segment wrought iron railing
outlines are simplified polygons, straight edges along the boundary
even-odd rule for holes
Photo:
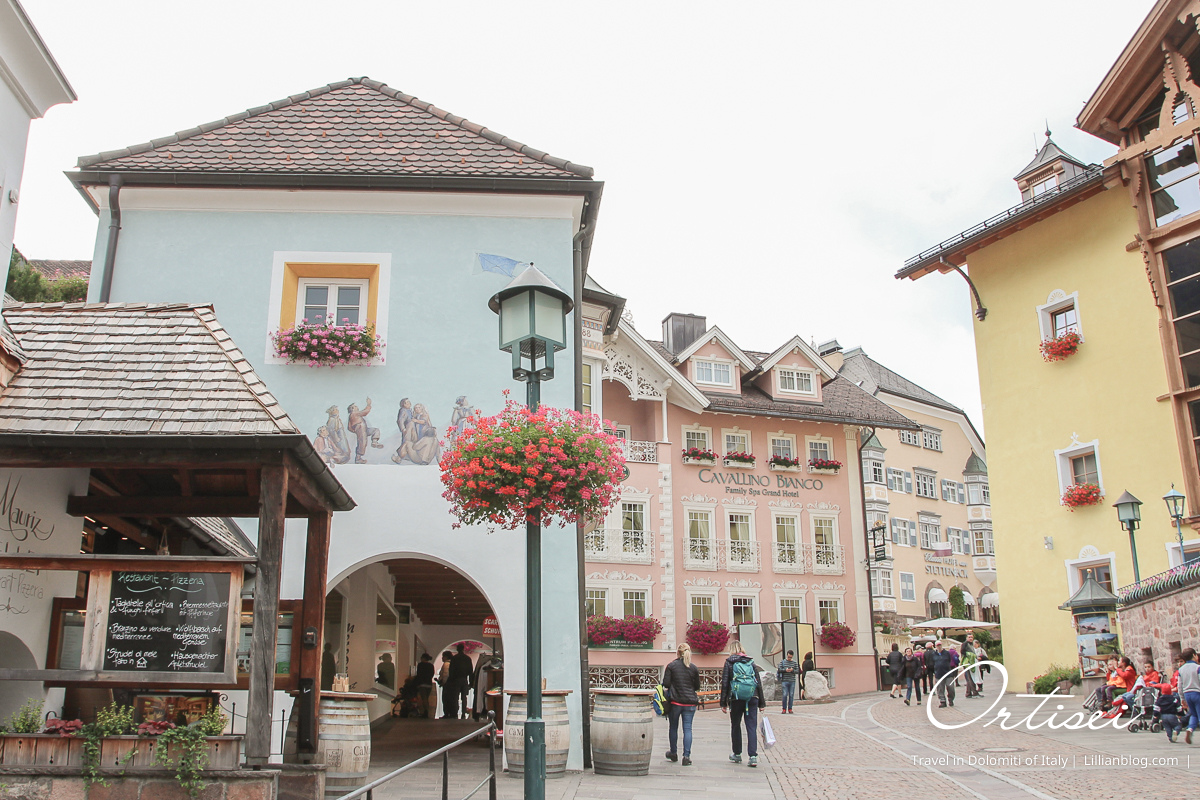
[[[1119,588],[1117,592],[1120,603],[1125,604],[1137,602],[1184,586],[1200,584],[1200,561],[1194,561],[1171,568],[1164,572],[1144,578],[1137,582]]]
[[[353,800],[360,797],[373,800],[373,790],[414,768],[442,756],[442,800],[449,800],[449,752],[454,749],[481,736],[487,736],[489,741],[489,774],[461,800],[468,800],[486,785],[489,789],[489,800],[496,800],[497,796],[496,775],[496,725],[493,712],[488,712],[489,724],[396,770],[342,796],[337,800]]]
[[[816,544],[805,544],[806,554],[811,561],[813,574],[821,574],[838,575],[845,574],[844,559],[844,548],[840,545]]]
[[[654,536],[652,531],[643,530],[611,529],[599,528],[586,533],[584,546],[585,560],[590,561],[645,564],[653,564],[653,546]]]

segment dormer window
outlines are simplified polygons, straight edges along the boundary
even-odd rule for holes
[[[814,375],[811,371],[779,368],[777,373],[780,392],[812,395],[814,391]]]
[[[694,363],[696,382],[699,383],[729,387],[733,385],[733,369],[731,363],[696,359]]]
[[[1036,197],[1056,188],[1058,184],[1058,179],[1056,174],[1051,174],[1038,182],[1031,185],[1030,191],[1032,197]]]

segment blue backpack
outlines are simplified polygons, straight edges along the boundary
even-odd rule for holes
[[[656,714],[661,716],[665,713],[669,701],[667,692],[662,684],[659,684],[654,687],[654,694],[651,699]]]
[[[733,698],[742,701],[748,700],[756,694],[757,682],[753,663],[748,660],[734,663],[733,667],[731,685],[731,694]]]

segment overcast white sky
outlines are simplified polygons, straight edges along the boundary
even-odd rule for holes
[[[210,0],[204,4],[137,0],[21,0],[80,98],[32,124],[15,244],[29,258],[91,258],[97,220],[63,175],[77,157],[150,140],[347,77],[367,75],[554,155],[592,166],[606,184],[590,270],[599,283],[624,296],[642,334],[658,339],[662,317],[673,311],[704,314],[747,349],[771,350],[796,333],[819,342],[835,336],[981,419],[967,288],[958,276],[931,276],[914,283],[891,278],[906,258],[1020,201],[1012,177],[1031,158],[1047,119],[1058,144],[1083,161],[1100,161],[1115,149],[1073,129],[1074,118],[1150,8],[1152,0],[1006,0],[1002,2],[603,2],[281,2]]]

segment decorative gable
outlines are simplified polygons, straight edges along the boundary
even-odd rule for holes
[[[742,365],[732,352],[714,337],[700,346],[681,365],[684,373],[690,381],[703,391],[724,392],[740,395]]]

